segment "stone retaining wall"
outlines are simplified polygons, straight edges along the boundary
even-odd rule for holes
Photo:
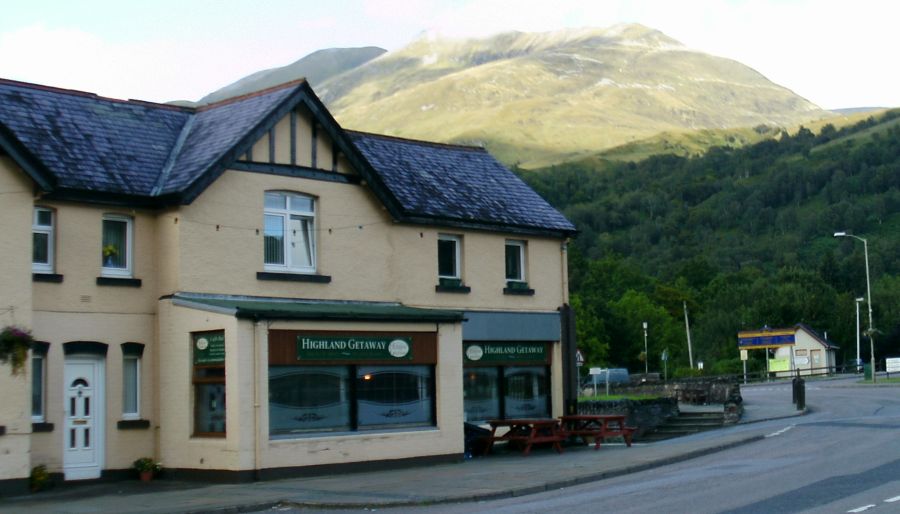
[[[578,402],[578,414],[610,414],[627,415],[626,422],[628,426],[632,426],[637,428],[636,436],[640,436],[665,422],[668,418],[679,415],[678,404],[676,398],[656,398],[658,399],[638,400],[582,401]]]

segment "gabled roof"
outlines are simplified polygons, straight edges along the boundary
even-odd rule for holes
[[[93,94],[0,79],[0,149],[12,156],[50,198],[130,205],[159,206],[190,203],[281,119],[299,105],[305,106],[396,221],[565,237],[576,232],[573,225],[516,176],[481,148],[446,145],[342,130],[306,82],[302,80],[197,108],[104,98]]]
[[[793,327],[797,330],[803,330],[808,334],[814,339],[827,349],[832,350],[836,350],[840,348],[839,346],[835,345],[823,337],[817,332],[813,329],[807,325],[803,323],[799,323]]]
[[[541,231],[568,234],[575,233],[575,226],[513,173],[482,148],[425,142],[353,131],[347,131],[356,146],[363,154],[400,204],[403,215],[408,221],[455,225],[474,228],[494,228],[532,233]]]

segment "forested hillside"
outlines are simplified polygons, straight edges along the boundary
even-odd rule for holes
[[[695,360],[704,360],[708,372],[740,371],[736,335],[739,330],[807,324],[840,347],[838,362],[855,358],[855,298],[865,295],[866,278],[862,243],[850,238],[833,238],[833,232],[844,230],[868,239],[874,313],[876,357],[900,356],[900,111],[892,111],[839,130],[826,125],[817,135],[807,129],[739,149],[715,148],[702,157],[655,156],[640,162],[561,165],[521,174],[533,187],[568,216],[581,231],[570,252],[571,300],[577,310],[579,346],[586,350],[589,364],[623,366],[642,371],[643,336],[640,322],[649,321],[650,371],[661,370],[660,354],[666,347],[672,357],[668,369],[688,367],[683,307],[685,300],[689,309]],[[868,359],[868,343],[863,338],[863,359]],[[762,365],[762,351],[754,359],[753,366]]]

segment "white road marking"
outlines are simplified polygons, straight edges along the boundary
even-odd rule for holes
[[[790,425],[780,430],[765,436],[766,438],[773,437],[780,435],[781,435],[794,427],[796,425]]]
[[[875,507],[877,506],[874,504],[869,504],[871,505],[867,505],[850,510],[846,511],[849,513],[857,513],[865,511]]]
[[[900,496],[897,496],[884,500],[884,502],[889,503],[900,501]]]

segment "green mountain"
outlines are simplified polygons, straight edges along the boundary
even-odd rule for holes
[[[661,132],[763,126],[791,127],[808,120],[825,117],[830,114],[736,61],[691,50],[660,32],[640,25],[622,25],[604,29],[565,30],[545,33],[510,32],[484,39],[453,40],[423,37],[406,46],[324,81],[317,89],[341,125],[355,129],[438,141],[483,144],[506,163],[530,167],[559,162],[646,138]]]
[[[374,47],[363,47],[361,48],[333,48],[316,51],[287,66],[264,70],[254,73],[207,95],[198,101],[197,104],[206,104],[260,90],[304,77],[314,87],[323,82],[348,70],[359,66],[385,53],[385,49]]]
[[[682,307],[686,301],[690,312],[695,360],[704,360],[712,372],[740,372],[736,341],[737,331],[806,323],[841,347],[839,363],[855,357],[854,299],[866,294],[866,276],[862,243],[848,238],[834,238],[832,233],[844,230],[868,239],[875,327],[876,358],[900,354],[900,110],[891,110],[840,128],[827,124],[814,131],[803,128],[739,148],[714,147],[702,156],[657,155],[638,162],[580,161],[522,173],[524,179],[576,224],[580,231],[570,254],[570,286],[578,317],[579,343],[587,351],[589,364],[643,368],[641,321],[651,321],[651,371],[658,367],[659,353],[667,347],[672,358],[670,369],[688,367]],[[762,352],[755,352],[751,369],[763,367]]]

